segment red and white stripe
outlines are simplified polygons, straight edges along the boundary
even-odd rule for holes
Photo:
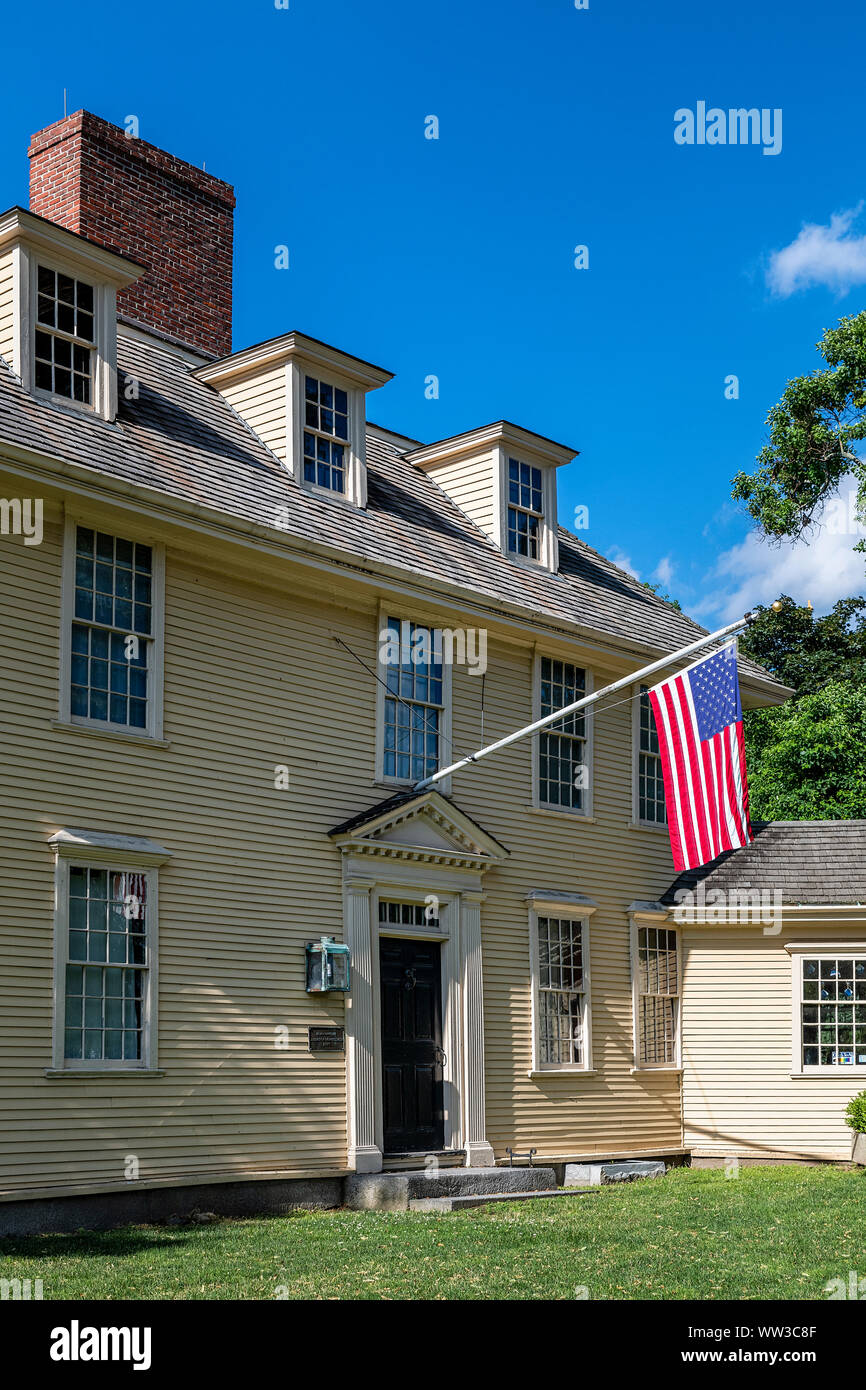
[[[668,824],[675,868],[680,871],[709,863],[723,852],[747,845],[751,840],[742,720],[733,723],[702,744],[689,682],[682,673],[650,690],[649,697],[655,718],[664,780]]]

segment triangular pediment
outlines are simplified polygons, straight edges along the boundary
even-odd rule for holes
[[[475,821],[434,789],[416,794],[406,793],[382,802],[332,830],[330,835],[344,848],[355,847],[359,852],[376,853],[390,857],[409,857],[481,868],[506,857],[508,851]]]

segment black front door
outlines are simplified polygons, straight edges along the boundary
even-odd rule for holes
[[[441,1022],[441,974],[440,943],[384,937],[380,939],[380,972],[382,1011],[382,1034],[384,1147],[385,1153],[428,1152],[441,1150],[444,1144],[442,1027]]]

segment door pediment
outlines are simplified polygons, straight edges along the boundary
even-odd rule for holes
[[[329,834],[345,853],[404,859],[481,870],[507,857],[508,851],[475,821],[437,791],[432,789],[421,793],[403,793],[378,804],[332,830]]]

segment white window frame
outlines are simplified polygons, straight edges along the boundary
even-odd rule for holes
[[[18,264],[20,304],[24,321],[20,338],[22,383],[31,394],[61,408],[113,420],[117,412],[117,366],[116,289],[73,262],[53,253],[21,246]],[[92,374],[92,402],[85,403],[35,387],[35,334],[38,328],[38,269],[40,265],[93,286],[94,293],[94,339]]]
[[[407,612],[399,602],[380,607],[375,640],[376,646],[375,658],[377,679],[376,686],[376,722],[374,783],[395,788],[411,788],[417,779],[412,778],[404,779],[384,774],[385,734],[385,701],[388,697],[379,663],[379,648],[380,636],[391,617],[433,630],[442,626],[427,615]],[[450,662],[443,662],[443,676],[442,703],[439,727],[439,768],[453,761],[451,739],[452,695],[452,670]],[[447,795],[450,790],[451,781],[450,777],[436,784],[438,790]]]
[[[52,1051],[53,1072],[71,1075],[97,1073],[121,1074],[154,1071],[157,1062],[158,936],[158,869],[171,855],[153,842],[99,833],[65,831],[51,837],[56,856],[55,875],[53,1033]],[[72,867],[93,868],[116,872],[143,874],[147,882],[146,958],[142,1016],[142,1057],[133,1062],[128,1059],[65,1059],[65,990],[66,966],[70,963],[68,953],[70,871]]]
[[[590,919],[596,908],[594,903],[578,894],[559,895],[534,892],[529,895],[529,946],[531,993],[531,1069],[528,1076],[577,1075],[592,1073],[592,1009],[591,986]],[[553,918],[569,921],[581,929],[581,956],[583,971],[582,1009],[581,1022],[583,1041],[583,1059],[581,1063],[563,1063],[543,1061],[541,1057],[540,963],[538,939],[538,926],[540,918]]]
[[[866,1063],[855,1063],[850,1066],[832,1065],[804,1065],[803,1058],[801,992],[803,961],[807,958],[837,960],[841,958],[866,959],[866,941],[839,943],[798,943],[786,945],[786,949],[791,956],[792,970],[792,1075],[807,1077],[831,1077],[843,1081],[847,1078],[863,1076],[866,1072]]]
[[[60,677],[58,721],[61,725],[136,739],[161,740],[163,728],[165,566],[165,546],[136,530],[135,525],[118,532],[112,523],[83,514],[67,513],[65,520],[62,571]],[[76,533],[79,526],[150,546],[152,552],[151,597],[152,632],[147,641],[148,673],[147,723],[143,728],[71,714],[72,627],[75,620],[75,579]]]
[[[663,1071],[678,1072],[682,1070],[682,1016],[683,994],[683,951],[682,934],[665,913],[654,916],[631,914],[631,964],[633,1007],[633,1070],[638,1071]],[[675,1045],[674,1060],[667,1062],[647,1062],[641,1056],[639,940],[640,930],[659,929],[674,933],[676,940],[677,962],[677,990],[675,1014]],[[654,995],[653,997],[671,997]]]
[[[640,705],[641,683],[632,686],[632,824],[643,829],[651,829],[668,833],[668,821],[651,821],[641,818],[640,811],[639,776],[641,751],[640,746]]]
[[[512,562],[536,570],[540,568],[555,572],[558,568],[559,553],[556,526],[557,509],[556,486],[556,468],[533,457],[531,452],[497,444],[494,450],[493,463],[494,486],[497,494],[494,499],[494,538],[503,554]],[[509,462],[511,458],[540,469],[542,476],[542,502],[543,508],[539,530],[539,554],[537,560],[508,550]]]
[[[299,485],[309,493],[364,509],[367,501],[366,458],[366,393],[328,366],[298,358],[286,363],[286,397],[290,469]],[[345,444],[345,490],[341,493],[304,479],[305,379],[307,375],[347,393],[349,441]]]
[[[585,765],[588,770],[588,785],[584,792],[582,806],[578,808],[542,802],[540,798],[540,731],[532,736],[532,806],[536,810],[569,816],[577,819],[591,821],[593,817],[594,763],[594,726],[592,706],[583,711],[586,733],[584,741]],[[594,676],[592,671],[571,657],[566,657],[546,651],[536,650],[533,657],[532,698],[533,722],[541,718],[541,669],[542,659],[561,662],[583,669],[585,673],[585,695],[590,695],[594,689]]]

